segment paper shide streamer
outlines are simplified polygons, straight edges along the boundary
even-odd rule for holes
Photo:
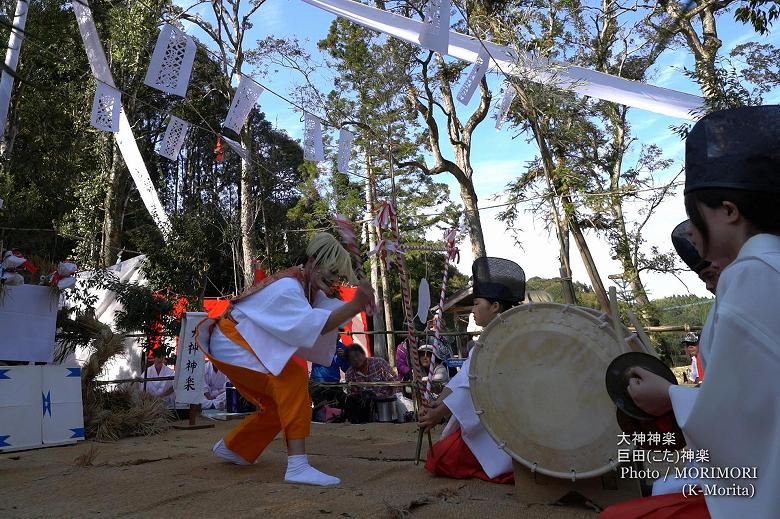
[[[342,128],[339,135],[338,162],[337,160],[338,170],[340,173],[347,174],[349,170],[349,163],[354,135],[349,131]]]
[[[425,15],[422,29],[419,36],[420,45],[424,47],[444,55],[448,53],[449,39],[451,0],[429,0],[425,8]]]
[[[474,93],[488,70],[490,55],[483,49],[479,54],[459,92],[457,96],[458,101],[464,105],[468,105]]]
[[[501,100],[497,106],[496,111],[496,129],[500,130],[512,104],[516,96],[516,92],[512,86],[506,82],[502,88],[502,95]]]
[[[305,127],[304,136],[304,159],[317,162],[324,160],[324,150],[322,138],[322,129],[320,119],[315,116],[308,113],[304,113],[304,123]]]

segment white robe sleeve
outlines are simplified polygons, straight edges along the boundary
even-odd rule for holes
[[[248,335],[252,335],[252,328],[260,328],[277,339],[298,348],[311,348],[320,334],[332,311],[319,308],[312,308],[305,296],[302,286],[295,278],[284,278],[275,282],[256,294],[236,304],[232,312],[238,323],[236,327],[240,334],[252,345]]]
[[[300,356],[311,362],[326,366],[330,365],[335,354],[339,332],[337,328],[325,334],[319,333],[311,348],[300,348],[297,353]],[[345,304],[345,302],[335,298],[328,298],[321,290],[315,295],[314,308],[328,311],[328,314]],[[352,319],[348,319],[344,323],[340,323],[340,327],[348,323]]]
[[[671,386],[670,393],[676,419],[684,434],[689,448],[695,450],[705,449],[709,455],[707,466],[722,469],[733,467],[757,468],[757,479],[745,478],[713,479],[702,477],[708,509],[713,519],[743,517],[775,517],[780,509],[780,388],[776,380],[780,369],[780,320],[777,313],[776,301],[780,288],[780,249],[774,257],[774,264],[750,258],[735,262],[722,272],[719,282],[717,300],[713,308],[703,337],[712,337],[712,343],[705,344],[707,376],[699,389]],[[730,488],[734,485],[755,490],[754,497],[708,495],[707,487]]]
[[[454,413],[441,437],[445,437],[460,428],[462,437],[477,459],[488,477],[492,478],[512,471],[512,459],[506,452],[500,449],[482,425],[475,410],[471,396],[468,377],[470,366],[470,359],[468,359],[457,374],[447,386],[453,392],[444,399],[444,404]]]

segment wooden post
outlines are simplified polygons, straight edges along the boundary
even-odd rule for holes
[[[178,423],[172,427],[178,430],[191,430],[211,428],[215,427],[214,423],[204,422],[198,422],[198,418],[200,414],[200,404],[190,404],[189,413],[189,418],[188,423]]]

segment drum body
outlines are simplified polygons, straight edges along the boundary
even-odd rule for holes
[[[599,476],[615,468],[618,436],[620,431],[615,419],[615,408],[603,385],[604,374],[613,357],[642,345],[616,337],[612,319],[606,314],[569,305],[541,303],[517,306],[498,316],[484,331],[473,350],[469,377],[473,402],[480,421],[499,446],[517,461],[533,471],[556,478],[577,479]],[[628,334],[620,324],[620,330]]]

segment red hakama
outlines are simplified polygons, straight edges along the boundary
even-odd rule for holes
[[[597,519],[710,519],[704,496],[700,495],[686,497],[680,492],[630,500],[609,507],[599,515]]]
[[[460,428],[449,435],[434,444],[432,448],[428,453],[425,468],[434,475],[460,479],[476,478],[493,483],[514,484],[514,475],[511,471],[493,478],[489,478],[475,456],[462,438]]]

